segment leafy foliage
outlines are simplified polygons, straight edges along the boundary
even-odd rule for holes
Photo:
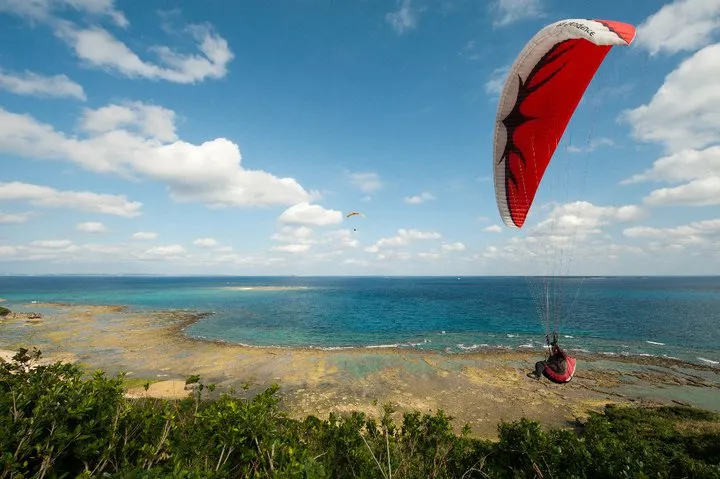
[[[277,384],[252,397],[233,391],[205,398],[205,392],[214,390],[195,375],[187,380],[194,393],[181,401],[125,398],[123,374],[111,379],[101,371],[85,373],[76,365],[56,363],[38,366],[40,352],[21,349],[10,362],[0,362],[0,478],[87,477],[143,478],[168,477],[191,478],[279,477],[298,478],[525,478],[607,478],[720,477],[720,417],[716,414],[687,407],[668,407],[651,409],[607,407],[603,413],[595,413],[576,431],[555,429],[543,430],[538,423],[525,419],[500,425],[498,442],[474,438],[466,426],[456,435],[451,418],[440,411],[433,415],[408,412],[397,425],[390,405],[377,420],[357,411],[343,417],[332,414],[324,421],[312,415],[301,421],[291,419],[281,410]]]
[[[4,317],[10,314],[11,312],[12,311],[7,308],[3,307],[0,307],[0,317]]]

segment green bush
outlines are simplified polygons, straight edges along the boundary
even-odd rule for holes
[[[277,384],[250,398],[246,391],[205,396],[215,388],[203,384],[198,376],[187,379],[198,385],[191,396],[181,401],[125,398],[123,376],[107,377],[101,370],[86,374],[78,366],[66,364],[35,365],[41,352],[21,349],[10,362],[0,362],[0,478],[60,477],[173,478],[295,477],[300,478],[553,478],[662,478],[667,477],[720,478],[720,419],[717,414],[686,407],[668,407],[651,409],[608,407],[601,413],[594,413],[575,431],[557,429],[543,430],[538,423],[525,419],[500,425],[497,442],[473,438],[466,426],[456,435],[451,418],[440,411],[433,415],[408,412],[397,425],[389,405],[377,421],[358,411],[342,417],[331,413],[326,421],[310,415],[302,421],[291,419],[281,410]]]
[[[8,309],[4,307],[0,307],[0,317],[4,317],[11,313],[11,310]]]

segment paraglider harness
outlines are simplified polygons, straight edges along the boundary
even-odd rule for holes
[[[553,353],[553,351],[556,347],[560,348],[557,345],[558,337],[557,338],[557,333],[553,333],[552,337],[552,341],[550,338],[550,334],[546,334],[546,341],[548,348],[549,353],[548,354],[548,360],[552,357]]]
[[[558,345],[557,340],[557,333],[553,333],[553,338],[551,342],[549,335],[546,335],[546,340],[549,347],[549,355],[544,368],[543,373],[548,379],[556,383],[566,383],[570,381],[574,375],[576,359],[567,355]],[[549,363],[557,363],[558,355],[565,363],[565,369],[561,372],[557,372],[551,367]]]

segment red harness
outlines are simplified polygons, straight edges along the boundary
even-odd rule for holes
[[[576,359],[569,356],[565,356],[566,364],[565,373],[558,373],[546,365],[543,372],[546,377],[550,380],[557,383],[566,383],[570,381],[574,375],[576,363]]]

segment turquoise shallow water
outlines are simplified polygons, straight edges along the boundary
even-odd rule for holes
[[[52,301],[94,304],[123,304],[138,310],[183,309],[215,312],[211,316],[187,328],[185,333],[190,336],[260,346],[335,348],[355,347],[428,349],[460,354],[486,348],[543,348],[545,327],[539,316],[526,278],[502,277],[425,278],[337,277],[116,277],[0,277],[0,295],[12,308],[31,301]],[[569,349],[611,355],[647,355],[668,356],[720,367],[720,277],[662,277],[622,278],[567,278],[563,294],[552,301],[564,305],[560,326],[561,344]],[[234,290],[227,287],[305,287],[306,289],[272,290]]]

